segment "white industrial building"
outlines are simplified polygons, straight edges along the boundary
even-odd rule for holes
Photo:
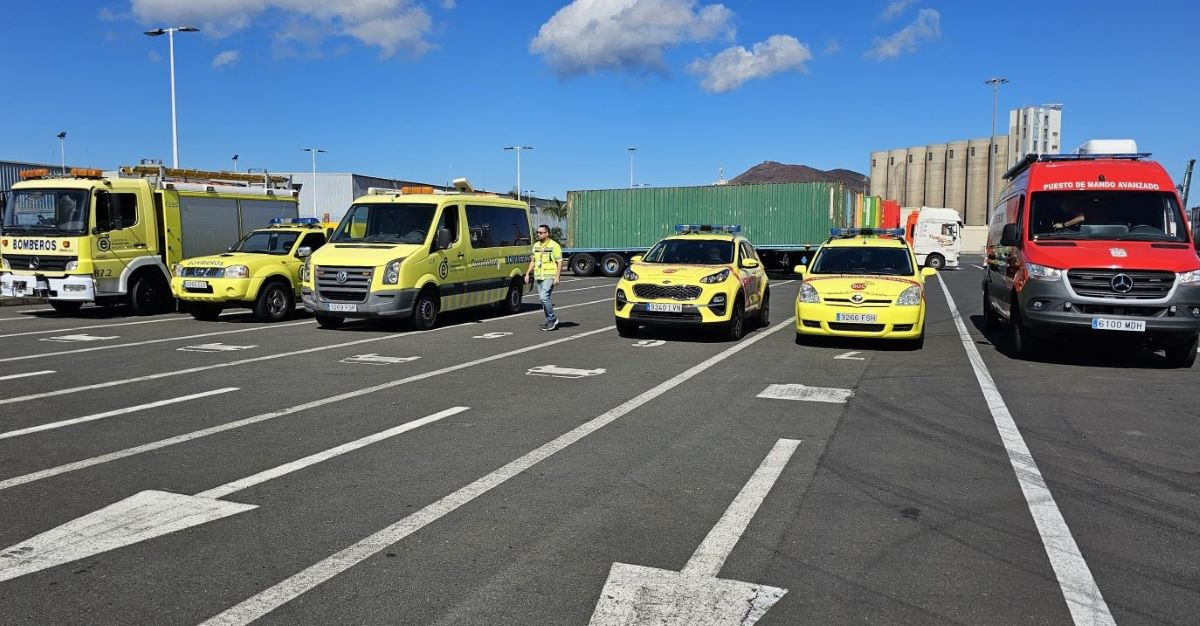
[[[1061,150],[1061,132],[1062,104],[1046,104],[1041,106],[1029,106],[1009,111],[1009,166],[1013,165],[1022,157],[1029,154],[1058,154]]]

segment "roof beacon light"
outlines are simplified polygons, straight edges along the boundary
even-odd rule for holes
[[[287,224],[287,220],[281,217],[278,217],[269,219],[269,226],[282,226]]]
[[[320,219],[313,217],[305,217],[301,218],[293,218],[290,220],[292,224],[311,227],[320,225]]]
[[[711,234],[715,233],[734,234],[739,234],[741,231],[741,225],[721,225],[699,224],[680,224],[675,226],[675,232],[678,234]]]
[[[904,230],[899,228],[895,229],[871,228],[833,228],[831,231],[831,237],[836,238],[847,238],[859,236],[873,236],[904,237]]]

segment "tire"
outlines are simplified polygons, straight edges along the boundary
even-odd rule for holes
[[[1034,357],[1038,352],[1037,344],[1030,332],[1021,319],[1017,302],[1014,294],[1012,306],[1011,333],[1011,345],[1013,353],[1020,358],[1028,359]]]
[[[523,291],[524,283],[522,279],[514,277],[511,281],[505,299],[498,304],[501,313],[505,315],[509,315],[517,313],[521,310],[523,299]]]
[[[413,313],[410,319],[410,326],[414,329],[420,331],[426,331],[431,329],[436,325],[438,316],[438,307],[439,303],[437,298],[432,290],[426,289],[419,294],[414,305]]]
[[[945,261],[942,255],[934,253],[927,256],[925,266],[940,271],[945,265]]]
[[[596,262],[595,258],[591,255],[586,253],[579,253],[571,256],[570,263],[571,268],[574,275],[582,277],[591,276],[595,270]]]
[[[745,315],[744,306],[740,296],[735,302],[730,317],[730,321],[725,324],[724,331],[725,338],[730,341],[738,341],[744,336],[745,330]]]
[[[925,340],[925,333],[923,328],[921,334],[915,339],[909,341],[909,345],[908,347],[912,350],[920,350],[923,348]]]
[[[64,314],[72,314],[78,312],[82,307],[83,302],[63,301],[57,301],[53,300],[49,302],[51,306],[56,312]]]
[[[983,308],[984,330],[989,331],[994,331],[999,329],[1001,323],[999,315],[991,304],[987,292],[986,283],[983,290]]]
[[[765,291],[762,302],[757,317],[757,321],[759,328],[766,328],[770,322],[770,291]]]
[[[606,277],[617,277],[623,274],[625,267],[625,259],[621,255],[614,253],[610,253],[603,256],[600,262],[599,268],[602,275]]]
[[[796,331],[794,341],[796,345],[806,345],[806,341],[804,335]]]
[[[288,318],[294,311],[295,299],[289,284],[281,281],[272,281],[262,286],[256,299],[254,309],[254,317],[261,322],[276,322]]]
[[[129,290],[129,305],[134,315],[143,316],[161,313],[167,308],[169,289],[162,277],[146,272],[133,277]]]
[[[315,315],[315,320],[320,327],[326,329],[337,329],[343,326],[346,318],[320,315]]]
[[[619,318],[615,318],[616,329],[619,336],[628,338],[637,337],[638,324],[629,320]]]
[[[1200,336],[1193,336],[1190,340],[1180,344],[1176,344],[1167,346],[1165,351],[1167,360],[1170,367],[1175,368],[1191,368],[1195,363],[1197,356],[1197,351],[1200,346]]]
[[[219,318],[222,308],[215,305],[203,303],[189,303],[187,306],[188,313],[195,319],[201,321],[215,321]]]

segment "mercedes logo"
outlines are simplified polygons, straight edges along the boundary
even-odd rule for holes
[[[1113,276],[1110,282],[1111,288],[1118,293],[1129,293],[1134,287],[1134,281],[1129,275],[1122,273]]]
[[[348,273],[345,271],[339,271],[336,275],[336,281],[339,283],[343,283],[347,282],[348,278]]]
[[[28,269],[35,270],[39,269],[40,265],[40,259],[35,256],[31,257],[28,263]]]
[[[858,304],[862,303],[865,297],[861,294],[856,293],[852,295],[850,299],[852,303]]]

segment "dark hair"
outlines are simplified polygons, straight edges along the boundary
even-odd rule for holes
[[[543,225],[539,225],[536,230],[539,231],[545,230],[549,234],[550,230],[547,226]]]

